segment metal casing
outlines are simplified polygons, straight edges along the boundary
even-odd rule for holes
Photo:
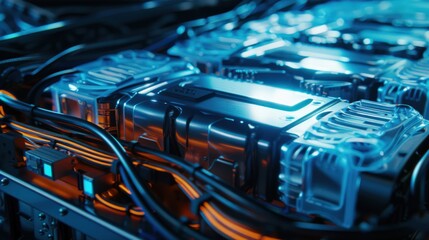
[[[267,84],[310,93],[317,95],[338,97],[352,101],[363,99],[375,100],[378,88],[381,84],[380,77],[398,68],[406,63],[406,60],[388,56],[373,56],[347,50],[306,44],[294,43],[284,40],[275,40],[275,41],[254,47],[248,48],[236,54],[229,59],[224,61],[223,66],[223,74],[228,77],[260,82]]]
[[[316,116],[339,104],[345,104],[337,99],[320,97],[269,86],[208,75],[193,75],[149,91],[144,90],[132,97],[125,97],[119,101],[118,109],[121,122],[120,126],[121,138],[125,140],[137,140],[142,145],[180,156],[190,162],[198,164],[207,169],[233,186],[245,190],[253,190],[254,194],[262,198],[271,199],[275,196],[276,176],[278,169],[278,153],[281,145],[292,140],[301,134],[302,128],[316,121]]]
[[[79,73],[67,75],[63,76],[59,82],[54,84],[50,88],[52,93],[54,109],[59,112],[81,118],[94,123],[112,132],[116,132],[116,113],[115,106],[118,96],[126,89],[125,94],[130,94],[141,89],[150,87],[168,79],[200,72],[186,61],[174,59],[161,55],[156,55],[150,52],[141,50],[129,50],[120,53],[104,56],[95,61],[75,67]]]

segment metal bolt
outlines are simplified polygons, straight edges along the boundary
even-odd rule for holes
[[[49,229],[49,225],[48,224],[44,222],[45,223],[42,223],[43,230],[44,229]]]
[[[44,220],[46,217],[47,216],[43,213],[39,213],[38,216],[40,220]]]
[[[66,208],[60,208],[59,211],[60,215],[63,216],[67,215],[68,211]]]
[[[5,178],[3,178],[0,180],[0,184],[3,186],[5,186],[9,184],[9,179]]]

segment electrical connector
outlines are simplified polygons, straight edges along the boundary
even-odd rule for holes
[[[65,176],[72,171],[72,163],[74,158],[64,153],[51,148],[46,147],[42,147],[37,149],[28,151],[24,154],[27,158],[27,169],[38,174],[46,177],[53,180],[56,180]]]

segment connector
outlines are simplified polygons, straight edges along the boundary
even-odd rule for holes
[[[24,154],[27,158],[27,169],[38,174],[46,177],[53,180],[56,180],[65,176],[71,171],[72,167],[72,162],[74,158],[64,153],[51,148],[46,147],[42,147],[37,149],[28,151]]]
[[[112,173],[108,173],[94,169],[90,170],[92,171],[85,171],[82,175],[82,179],[83,193],[88,196],[92,198],[94,198],[96,193],[100,193],[107,190],[114,182],[114,176]]]
[[[24,166],[24,160],[23,155],[24,157],[25,142],[24,138],[18,133],[12,132],[8,132],[6,133],[0,133],[0,156],[2,156],[2,159],[5,159],[12,162],[17,166],[19,167]]]

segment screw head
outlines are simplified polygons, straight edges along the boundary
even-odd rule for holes
[[[63,216],[67,215],[68,211],[66,208],[60,208],[59,211],[60,215]]]
[[[44,213],[39,213],[38,216],[40,220],[45,220],[46,216]]]
[[[3,178],[0,180],[0,184],[3,186],[5,186],[9,184],[9,179],[5,178]]]
[[[49,225],[48,224],[44,222],[45,223],[42,223],[43,230],[44,229],[49,229]]]

